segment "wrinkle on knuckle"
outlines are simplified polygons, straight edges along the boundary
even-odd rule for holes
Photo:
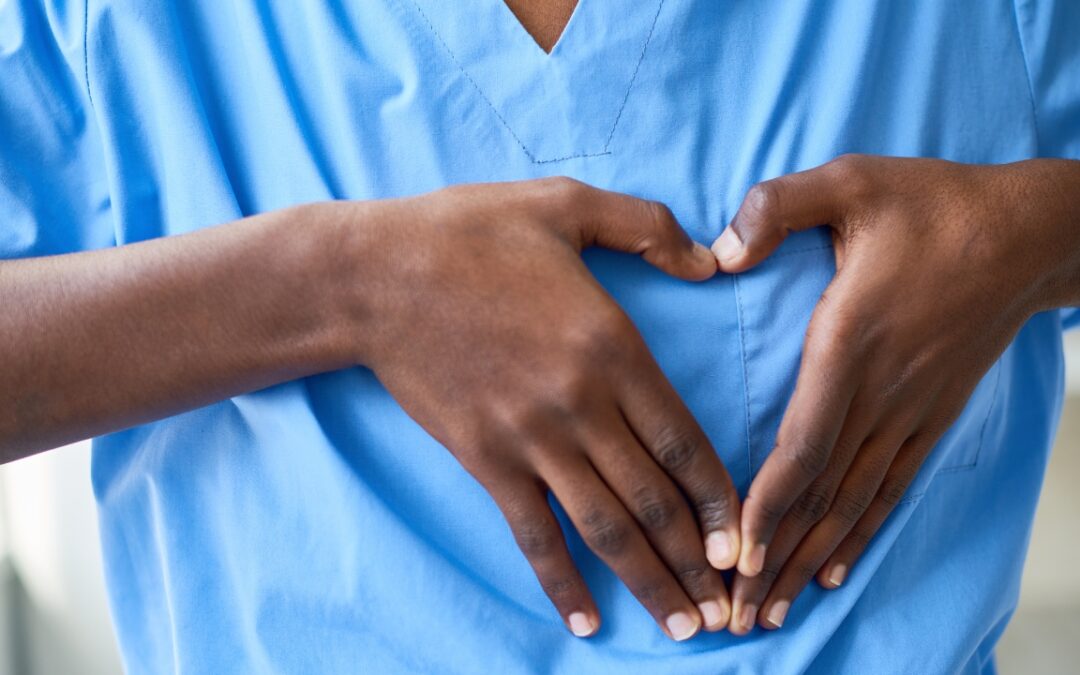
[[[793,517],[803,525],[811,525],[820,521],[828,511],[831,503],[828,495],[819,489],[813,488],[804,493],[796,503],[791,512]]]
[[[692,596],[698,595],[707,588],[709,576],[711,575],[711,568],[704,565],[693,565],[682,567],[675,570],[675,575],[681,586]]]
[[[772,563],[767,562],[760,572],[753,578],[757,583],[766,588],[772,585],[775,580],[779,577],[782,568],[780,564],[774,562]]]
[[[870,501],[866,496],[846,489],[839,490],[833,501],[831,513],[841,524],[848,526],[854,525],[868,508]]]
[[[624,552],[628,545],[631,531],[629,525],[621,519],[613,517],[599,509],[590,512],[585,516],[583,537],[590,548],[602,556],[617,556]]]
[[[675,474],[684,470],[695,460],[700,451],[700,443],[686,431],[665,427],[657,436],[653,444],[653,450],[657,460],[668,473]]]
[[[777,522],[786,515],[788,509],[781,504],[780,502],[770,498],[760,498],[752,500],[753,509],[754,507],[766,521]]]
[[[695,502],[694,507],[701,525],[706,528],[728,522],[733,517],[733,510],[731,501],[724,495],[701,498]]]
[[[551,524],[532,517],[526,517],[524,521],[516,527],[515,537],[519,547],[528,558],[543,558],[549,556],[556,551],[561,539],[561,533],[557,533]]]
[[[563,599],[576,595],[580,589],[580,585],[578,581],[572,577],[563,577],[552,580],[545,581],[541,583],[542,588],[549,597],[556,600]]]
[[[811,579],[815,577],[820,567],[811,565],[809,561],[800,559],[792,563],[790,567],[790,572],[800,585],[805,585]]]
[[[662,581],[651,579],[633,585],[631,589],[632,594],[638,599],[641,604],[647,607],[654,605],[663,594],[665,585]]]
[[[891,510],[899,504],[905,496],[907,489],[907,482],[899,479],[891,478],[885,481],[878,492],[877,499],[886,507]]]
[[[857,527],[848,535],[847,540],[850,545],[858,552],[861,553],[869,544],[873,536],[873,533],[867,531],[863,528]]]
[[[811,437],[803,437],[788,450],[788,455],[798,469],[804,477],[815,478],[821,474],[827,467],[832,448],[821,440]]]
[[[661,531],[667,528],[675,521],[679,508],[678,503],[671,497],[659,494],[651,489],[643,489],[637,494],[636,511],[639,520],[649,531]]]
[[[653,232],[662,236],[670,232],[676,221],[673,213],[667,205],[661,202],[653,201],[647,201],[648,206],[653,226]],[[655,234],[646,238],[651,239]]]

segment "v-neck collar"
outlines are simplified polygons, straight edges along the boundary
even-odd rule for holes
[[[443,0],[411,0],[424,24],[430,28],[452,64],[491,109],[494,123],[502,124],[532,162],[539,164],[611,154],[615,134],[665,0],[580,0],[550,54],[543,51],[502,0],[468,0],[460,3]]]

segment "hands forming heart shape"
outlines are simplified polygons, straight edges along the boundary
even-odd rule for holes
[[[1037,160],[1002,166],[962,165],[938,160],[845,156],[815,169],[763,182],[753,188],[711,251],[690,240],[665,206],[560,179],[454,187],[419,197],[378,203],[390,246],[401,255],[366,260],[381,288],[365,294],[365,313],[386,319],[359,347],[358,362],[368,364],[405,410],[447,447],[495,499],[548,596],[574,635],[588,636],[599,630],[600,614],[568,551],[547,497],[554,495],[590,548],[620,577],[671,639],[684,640],[703,628],[745,634],[756,624],[780,628],[793,599],[814,576],[826,588],[837,588],[901,497],[939,438],[959,415],[975,386],[1033,312],[1067,304],[1076,239],[1065,181],[1077,179],[1075,163]],[[588,272],[578,254],[593,245],[635,253],[667,273],[693,281],[747,270],[765,259],[790,232],[817,226],[831,227],[838,271],[812,315],[796,385],[771,452],[741,504],[727,472],[703,432],[657,366],[631,322]],[[720,570],[737,569],[729,592]]]

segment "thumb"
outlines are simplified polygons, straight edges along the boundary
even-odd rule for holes
[[[700,281],[712,277],[717,271],[716,258],[708,248],[692,239],[678,222],[669,208],[662,203],[641,199],[623,194],[590,187],[590,202],[585,213],[589,214],[582,226],[583,246],[595,245],[614,250],[638,254],[650,264],[668,274],[685,280]]]
[[[813,169],[776,178],[757,184],[750,189],[734,218],[711,247],[721,270],[730,273],[742,272],[758,264],[774,251],[790,233],[826,224],[834,224],[841,212],[833,162]]]

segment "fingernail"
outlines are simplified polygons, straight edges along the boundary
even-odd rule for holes
[[[704,627],[711,629],[719,627],[727,623],[728,617],[721,604],[715,601],[704,601],[697,606],[702,616]]]
[[[706,539],[706,552],[707,558],[712,566],[717,569],[722,570],[730,569],[736,563],[736,552],[732,542],[732,538],[726,531],[714,531],[709,534]]]
[[[683,612],[677,612],[667,617],[666,624],[669,632],[675,641],[683,641],[690,638],[697,632],[699,625],[697,621],[688,614]]]
[[[750,631],[754,627],[757,611],[757,605],[749,604],[742,607],[739,614],[739,623],[744,630]]]
[[[746,556],[745,564],[746,570],[741,570],[745,576],[755,576],[760,573],[764,566],[766,547],[762,542],[752,545],[749,552]]]
[[[742,243],[738,236],[731,227],[727,227],[713,245],[712,249],[716,257],[723,262],[729,262],[738,257],[742,250]]]
[[[828,581],[834,586],[839,587],[845,580],[847,569],[846,565],[842,564],[836,564],[829,573]]]
[[[780,628],[783,624],[790,606],[790,602],[783,600],[774,603],[768,612],[766,617],[766,621],[777,628]]]
[[[573,612],[568,618],[568,622],[571,632],[578,637],[587,637],[593,634],[596,629],[595,624],[589,616],[582,612]]]

